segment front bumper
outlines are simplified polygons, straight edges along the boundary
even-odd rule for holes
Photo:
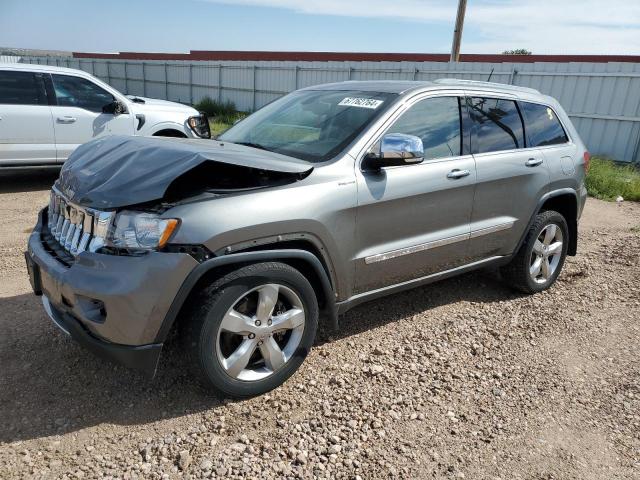
[[[133,346],[114,344],[103,341],[90,334],[77,319],[52,305],[47,296],[43,294],[42,299],[44,308],[50,318],[62,331],[88,350],[100,357],[123,365],[130,368],[138,369],[153,375],[155,373],[163,344],[159,343],[137,346]]]
[[[154,371],[162,345],[157,339],[158,333],[172,302],[185,279],[199,263],[189,255],[181,253],[153,252],[140,256],[118,256],[84,252],[78,255],[71,265],[67,266],[48,250],[43,242],[46,214],[46,208],[39,213],[37,225],[30,236],[26,255],[35,294],[42,294],[45,308],[54,322],[81,344],[100,355],[132,367]]]

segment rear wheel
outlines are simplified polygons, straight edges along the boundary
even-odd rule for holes
[[[555,281],[560,273],[566,257],[569,239],[569,233],[567,223],[564,217],[559,212],[548,210],[537,215],[520,249],[510,263],[501,269],[502,276],[514,287],[526,293],[535,293],[549,288]]]
[[[308,281],[300,272],[286,264],[270,262],[246,266],[224,276],[202,292],[188,320],[185,338],[193,367],[206,384],[228,396],[245,397],[259,395],[277,387],[292,375],[302,363],[310,350],[314,340],[318,322],[318,306],[314,290]]]

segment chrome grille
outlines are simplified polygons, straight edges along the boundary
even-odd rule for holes
[[[62,248],[74,256],[85,251],[95,251],[104,245],[104,240],[113,222],[114,212],[107,212],[81,207],[70,202],[54,187],[51,192],[48,214],[48,228],[51,235]]]

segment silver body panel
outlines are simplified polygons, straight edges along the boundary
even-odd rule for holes
[[[280,235],[306,235],[320,246],[334,278],[338,301],[346,301],[351,297],[489,258],[507,256],[514,252],[540,199],[556,187],[579,189],[584,182],[584,170],[579,168],[584,147],[568,118],[556,101],[531,89],[504,88],[482,82],[455,82],[457,89],[448,83],[430,82],[346,82],[313,88],[342,89],[350,88],[400,92],[396,105],[373,123],[341,156],[324,164],[317,164],[309,178],[289,186],[174,208],[165,214],[184,220],[175,241],[202,243],[215,252],[236,251],[236,245],[246,245],[248,239],[276,238]],[[377,173],[362,172],[360,164],[365,153],[384,133],[389,126],[417,101],[430,97],[471,95],[531,101],[550,105],[558,115],[570,139],[570,143],[560,146],[524,149],[430,160],[414,165],[388,167]],[[560,169],[560,156],[568,156],[576,166],[569,176]],[[454,169],[469,170],[471,175],[455,180],[446,177]],[[544,161],[536,167],[525,166],[528,158],[540,158]]]
[[[308,88],[381,90],[400,93],[397,103],[377,120],[340,156],[326,163],[317,164],[308,178],[288,186],[175,207],[165,216],[181,218],[183,223],[175,238],[176,243],[203,243],[215,253],[234,252],[246,247],[253,239],[258,244],[276,243],[279,235],[310,239],[319,247],[335,284],[337,301],[344,302],[353,297],[459,267],[489,258],[506,257],[514,252],[541,198],[555,189],[570,187],[578,193],[584,182],[581,153],[586,150],[565,113],[555,100],[530,89],[504,88],[494,84],[455,81],[456,88],[445,82],[348,82]],[[570,139],[568,145],[522,149],[423,161],[418,164],[383,168],[379,173],[364,172],[360,167],[364,154],[409,107],[421,99],[444,96],[484,96],[549,104],[558,115]],[[559,155],[570,157],[575,167],[569,176],[560,169]],[[454,169],[469,170],[469,176],[452,180],[446,175]],[[528,158],[539,158],[544,161],[535,167],[525,165]]]

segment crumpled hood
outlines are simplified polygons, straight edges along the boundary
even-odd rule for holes
[[[313,166],[306,162],[282,155],[239,145],[208,140],[144,137],[106,136],[82,145],[73,152],[63,166],[56,186],[71,202],[87,207],[99,209],[113,209],[162,199],[168,187],[178,178],[206,162],[212,162],[209,175],[215,176],[217,168],[221,170],[225,165],[247,167],[247,173],[257,170],[289,175],[298,179],[304,178],[313,170]]]
[[[190,116],[198,115],[199,113],[197,110],[191,107],[180,103],[145,97],[131,95],[126,97],[132,101],[131,109],[136,113],[145,113],[151,111],[156,112],[160,111],[175,112],[183,112]],[[133,102],[134,97],[144,101],[145,103]]]

